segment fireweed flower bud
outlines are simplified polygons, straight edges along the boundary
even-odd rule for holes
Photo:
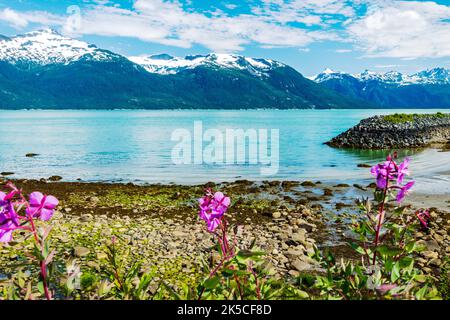
[[[417,219],[418,218],[422,228],[423,229],[425,230],[429,228],[429,226],[428,224],[430,219],[430,215],[429,210],[420,210],[416,212]]]

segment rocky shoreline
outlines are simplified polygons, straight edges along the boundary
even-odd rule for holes
[[[202,275],[202,260],[214,261],[214,257],[208,256],[209,248],[213,245],[212,236],[205,231],[204,224],[198,219],[196,199],[202,195],[205,185],[197,186],[163,185],[140,186],[129,184],[78,183],[19,180],[14,182],[28,193],[36,189],[57,196],[61,201],[59,210],[52,220],[52,241],[62,262],[73,257],[81,264],[82,271],[94,274],[99,271],[105,254],[104,245],[114,234],[131,249],[131,256],[142,260],[144,268],[155,271],[161,278],[170,279],[173,283],[194,281]],[[322,271],[310,255],[315,247],[328,248],[338,257],[353,258],[353,252],[344,242],[351,237],[348,233],[349,215],[355,214],[354,209],[355,192],[362,192],[361,186],[355,187],[343,184],[331,186],[316,182],[276,181],[254,182],[243,180],[234,182],[208,185],[224,192],[232,198],[232,206],[227,214],[230,222],[237,227],[241,247],[249,246],[255,238],[259,248],[266,252],[266,265],[279,278],[294,278],[302,273],[314,273]],[[450,210],[442,211],[436,207],[433,211],[434,227],[430,233],[418,233],[419,240],[428,248],[418,260],[424,271],[433,273],[450,254]],[[0,244],[0,274],[7,274],[26,258],[18,258],[13,244]]]
[[[394,148],[398,149],[417,148],[432,146],[437,145],[446,149],[450,148],[450,114],[445,114],[439,113],[434,115],[405,115],[383,116],[376,116],[364,119],[357,125],[327,142],[325,144],[333,147],[342,148],[375,149],[390,149]]]

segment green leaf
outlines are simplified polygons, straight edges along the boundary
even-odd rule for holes
[[[406,244],[405,249],[408,253],[412,253],[412,252],[416,251],[417,247],[416,243],[415,241],[411,241]]]
[[[398,262],[396,263],[395,263],[392,269],[391,274],[391,281],[394,282],[398,279],[400,278],[400,266]]]
[[[400,216],[398,215],[402,215],[405,212],[406,208],[405,206],[400,206],[402,207],[399,207],[393,210],[392,214],[395,215]]]
[[[43,294],[45,293],[44,285],[42,281],[39,281],[37,285],[37,287],[40,293]]]
[[[244,250],[240,250],[237,256],[243,258],[248,258],[262,256],[266,254],[264,252],[256,251]]]
[[[162,282],[162,284],[166,290],[167,290],[174,300],[183,300],[174,290],[173,288],[172,288],[164,282]]]
[[[399,260],[400,269],[406,269],[407,271],[411,271],[413,267],[414,263],[414,259],[411,257],[403,257],[403,258]]]
[[[355,243],[350,243],[350,246],[358,253],[364,255],[366,254],[366,252],[364,248]]]
[[[214,277],[207,279],[203,284],[203,285],[206,289],[210,289],[211,290],[215,288],[220,282],[220,278],[218,276],[214,276]]]
[[[257,240],[256,237],[252,240],[251,246],[250,244],[249,248],[250,250],[254,248]]]
[[[422,274],[417,274],[419,275],[415,275],[414,280],[420,283],[425,283],[427,281],[428,277],[426,275]]]
[[[377,249],[377,250],[382,256],[387,257],[392,257],[396,256],[402,252],[402,250],[397,248],[391,248],[387,246],[379,246]]]
[[[424,287],[417,291],[415,297],[416,295],[416,299],[421,300],[422,300],[425,295],[426,292],[428,288],[426,284]]]

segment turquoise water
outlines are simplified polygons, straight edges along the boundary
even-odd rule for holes
[[[14,178],[37,178],[61,175],[65,180],[102,181],[149,183],[168,183],[173,182],[186,184],[241,179],[263,180],[272,179],[337,181],[370,181],[368,169],[357,168],[357,163],[373,163],[385,157],[385,152],[340,150],[328,147],[322,143],[356,124],[363,118],[377,114],[385,114],[405,111],[399,110],[273,110],[195,111],[44,111],[38,110],[0,111],[0,171],[10,171],[15,173]],[[242,129],[280,129],[280,168],[276,175],[268,177],[260,175],[260,165],[236,165],[174,165],[170,154],[176,143],[170,140],[173,130],[183,128],[193,132],[194,121],[202,121],[204,129],[215,128],[223,131],[227,128]],[[402,152],[413,157],[413,175],[421,181],[423,190],[445,192],[450,191],[450,154],[431,150]],[[440,110],[413,110],[418,113],[430,113]],[[24,157],[28,153],[36,153],[40,155],[33,158]]]

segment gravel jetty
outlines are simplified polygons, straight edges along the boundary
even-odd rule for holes
[[[383,116],[376,116],[364,119],[357,125],[324,144],[334,147],[343,148],[374,149],[385,149],[396,148],[400,149],[409,148],[418,148],[436,145],[443,146],[447,148],[450,146],[450,114],[445,114],[440,113],[431,115],[405,115]]]

